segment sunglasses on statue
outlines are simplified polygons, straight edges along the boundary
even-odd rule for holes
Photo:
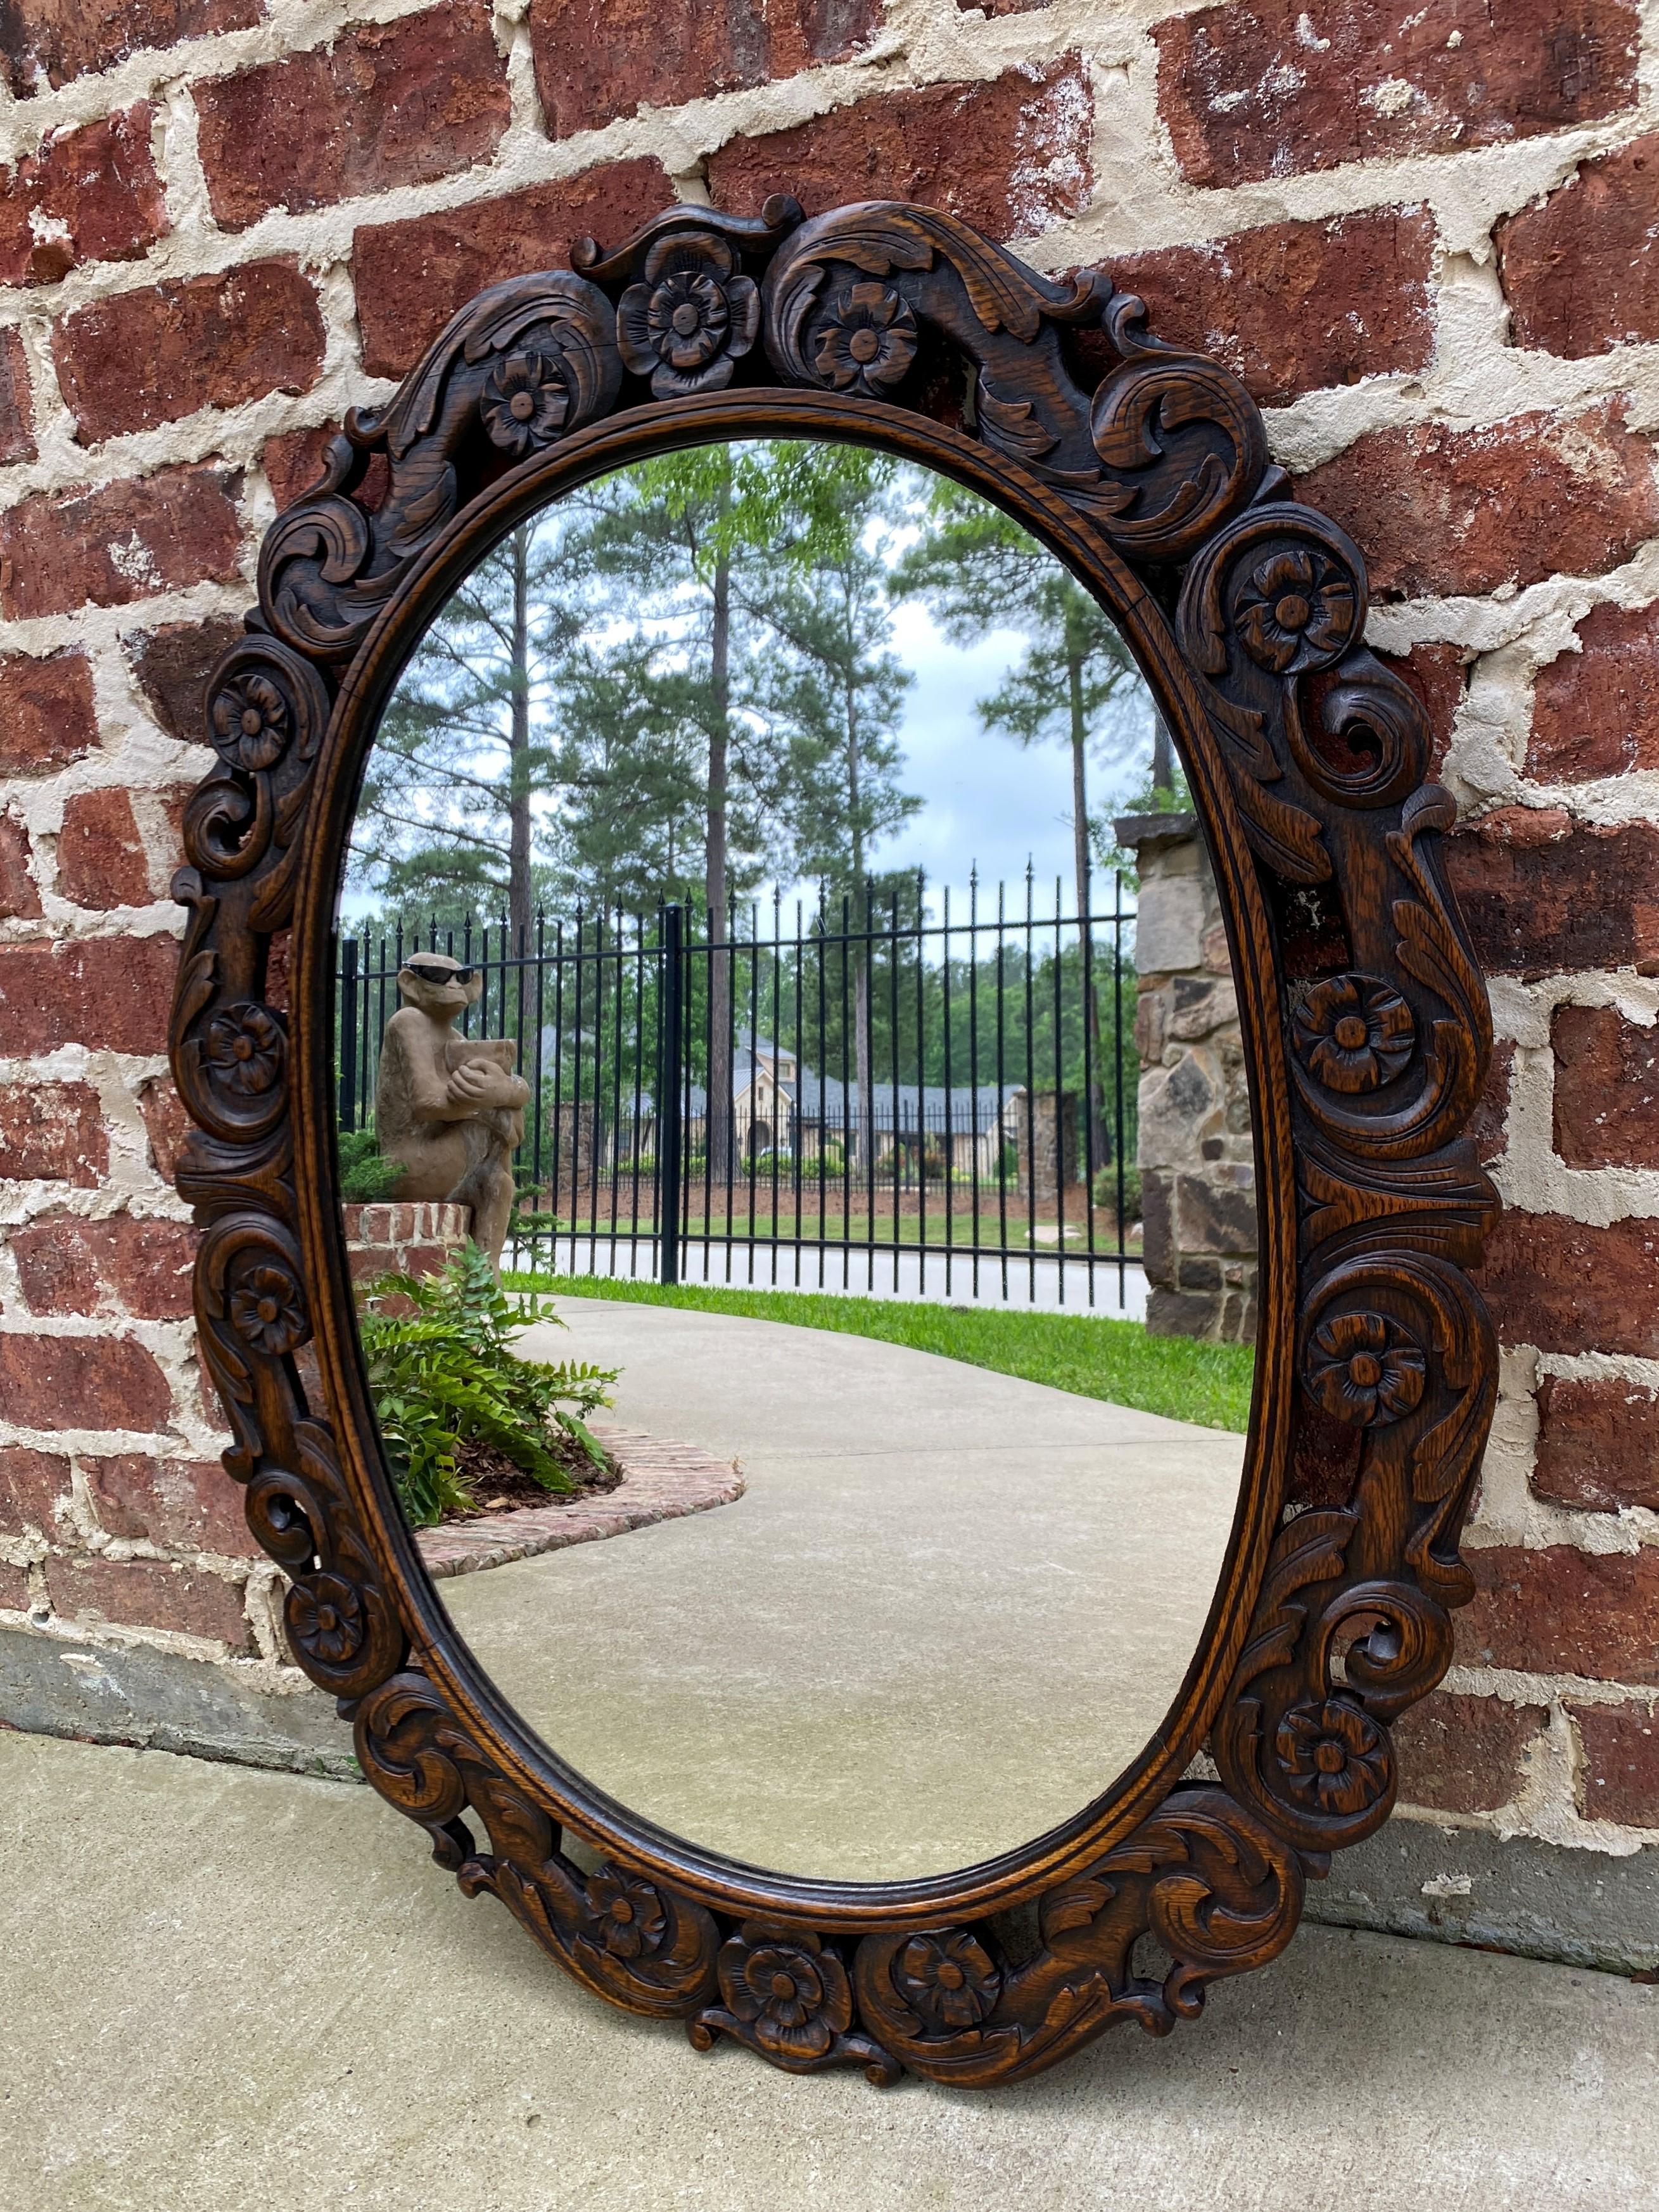
[[[470,981],[476,971],[471,966],[455,969],[436,967],[417,961],[405,963],[408,970],[421,981],[435,985],[451,983],[463,984]]]

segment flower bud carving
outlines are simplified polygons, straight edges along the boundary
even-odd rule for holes
[[[995,2007],[1001,1986],[1000,1972],[979,1942],[970,1933],[961,1929],[913,1937],[899,1953],[893,1970],[894,1986],[911,2008],[935,2032],[958,2033],[978,2026]]]
[[[1273,552],[1253,569],[1235,605],[1236,623],[1248,653],[1261,665],[1281,676],[1294,675],[1332,664],[1347,650],[1357,630],[1358,602],[1353,583],[1336,562],[1318,549],[1306,546]]]
[[[265,1265],[250,1267],[241,1277],[228,1302],[232,1326],[242,1340],[269,1357],[281,1357],[304,1340],[308,1329],[303,1296],[297,1280],[286,1268]]]
[[[1375,1091],[1396,1077],[1410,1060],[1415,1039],[1415,1024],[1409,1007],[1398,993],[1377,980],[1351,974],[1330,978],[1311,989],[1295,1012],[1293,1027],[1293,1047],[1304,1066],[1326,1089],[1347,1096]]]
[[[667,1923],[662,1899],[653,1885],[610,1867],[596,1874],[585,1886],[585,1900],[595,1918],[594,1937],[606,1951],[617,1959],[630,1960],[653,1954],[661,1945]]]
[[[481,418],[487,435],[499,448],[518,459],[550,443],[564,425],[569,409],[568,394],[555,364],[541,352],[524,350],[509,354],[496,365],[487,379],[480,402]]]
[[[877,396],[899,383],[915,357],[917,343],[916,319],[898,293],[874,282],[854,283],[833,302],[818,325],[814,366],[833,390]]]
[[[245,1002],[225,1007],[208,1022],[204,1033],[203,1058],[215,1084],[224,1091],[243,1097],[258,1096],[270,1090],[281,1076],[286,1055],[286,1037],[281,1024],[269,1009],[257,1003]]]
[[[633,374],[650,376],[653,395],[664,398],[721,389],[730,382],[737,361],[750,351],[760,327],[760,300],[754,281],[736,272],[736,256],[729,242],[716,236],[680,235],[657,241],[644,263],[643,281],[625,290],[618,306],[617,344],[623,361]]]
[[[1332,1417],[1354,1426],[1387,1425],[1412,1411],[1421,1400],[1426,1384],[1426,1364],[1421,1346],[1395,1322],[1374,1312],[1339,1313],[1323,1322],[1312,1331],[1305,1360],[1304,1380],[1311,1395]]]
[[[280,760],[288,744],[292,725],[288,702],[277,684],[267,675],[251,672],[231,678],[215,696],[210,710],[212,726],[220,750],[230,762],[251,773],[269,769]]]
[[[288,1595],[285,1613],[290,1636],[298,1647],[323,1663],[336,1667],[349,1661],[361,1647],[364,1636],[364,1610],[357,1589],[340,1577],[324,1571],[296,1582]]]
[[[1332,1698],[1322,1705],[1311,1702],[1293,1707],[1281,1721],[1275,1737],[1275,1751],[1291,1798],[1320,1814],[1352,1817],[1382,1798],[1390,1783],[1389,1753],[1382,1729],[1361,1708],[1345,1698]]]
[[[852,1998],[847,1972],[840,1959],[809,1932],[772,1932],[750,1924],[722,1948],[718,1966],[721,1992],[732,2015],[750,2029],[758,2045],[797,2063],[823,2058],[852,2021]]]

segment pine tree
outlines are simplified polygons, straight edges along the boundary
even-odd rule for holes
[[[376,890],[391,909],[420,908],[506,914],[515,945],[530,934],[536,872],[548,863],[551,820],[545,805],[554,768],[547,727],[547,698],[554,678],[580,632],[585,609],[563,529],[527,522],[484,559],[441,609],[398,684],[377,732],[354,828],[351,869],[355,884]]]
[[[923,801],[899,787],[903,757],[895,736],[912,676],[887,647],[892,629],[881,527],[891,517],[893,466],[870,449],[820,446],[788,454],[798,519],[784,561],[770,572],[751,611],[780,647],[760,659],[751,703],[772,731],[780,757],[781,808],[796,876],[814,878],[832,896],[851,897],[855,924],[869,933],[873,910],[869,857],[878,841],[919,811]],[[874,1120],[870,1030],[870,958],[860,958],[855,975],[854,1038],[861,1145],[868,1153]]]
[[[736,711],[746,659],[755,641],[744,611],[776,555],[783,508],[771,445],[721,443],[673,453],[619,472],[588,494],[581,555],[609,596],[609,610],[638,636],[655,641],[659,664],[676,671],[680,731],[696,739],[701,753],[703,894],[711,943],[725,943],[735,895],[775,857],[776,777],[754,730]],[[723,1175],[733,1168],[731,953],[723,949],[709,959],[709,1155]]]

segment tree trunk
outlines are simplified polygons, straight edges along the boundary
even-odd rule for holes
[[[705,890],[711,945],[730,935],[728,871],[728,772],[730,693],[730,561],[724,526],[730,501],[730,476],[722,483],[717,509],[717,544],[713,576],[711,651],[711,714],[708,750]],[[731,1024],[731,957],[729,950],[711,952],[709,963],[711,1038],[710,1042],[707,1131],[709,1174],[723,1189],[730,1185],[733,1170],[733,1063]]]
[[[531,528],[527,526],[514,532],[512,541],[513,607],[512,632],[508,915],[511,953],[516,955],[529,945],[531,924],[530,846],[529,573]]]
[[[1075,646],[1068,656],[1072,764],[1075,891],[1087,1057],[1086,1108],[1089,1170],[1091,1175],[1109,1161],[1111,1155],[1102,1103],[1103,1063],[1099,1005],[1093,972],[1092,933],[1090,926],[1091,876],[1086,775],[1087,731],[1084,714],[1081,653]]]
[[[849,680],[845,691],[847,786],[854,893],[854,927],[857,927],[857,902],[862,895],[864,904],[864,940],[856,969],[854,1014],[857,1132],[856,1157],[861,1168],[873,1172],[875,1160],[874,1096],[870,1021],[870,978],[873,953],[873,918],[870,892],[865,878],[865,852],[862,809],[860,740],[854,687]]]

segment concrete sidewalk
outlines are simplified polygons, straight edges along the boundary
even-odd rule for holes
[[[699,2057],[675,2028],[621,2016],[567,1981],[492,1901],[465,1902],[415,1830],[366,1790],[172,1756],[0,1735],[0,1925],[7,1958],[3,2068],[0,2068],[0,2204],[5,2212],[332,2212],[353,2203],[386,2212],[1648,2212],[1659,2209],[1659,1988],[1433,1944],[1307,1928],[1275,1966],[1213,1991],[1206,2016],[1161,2043],[1123,2028],[1037,2082],[980,2097],[915,2083],[877,2093],[855,2074],[792,2079],[733,2049]]]
[[[875,1879],[947,1871],[1023,1843],[1089,1803],[1141,1752],[1161,1722],[1201,1642],[1236,1510],[1244,1440],[875,1340],[724,1315],[564,1297],[565,1327],[526,1331],[528,1353],[621,1367],[615,1417],[629,1425],[741,1462],[747,1494],[716,1510],[444,1583],[442,1598],[489,1673],[525,1718],[577,1768],[621,1801],[694,1840],[745,1860],[826,1877]]]

